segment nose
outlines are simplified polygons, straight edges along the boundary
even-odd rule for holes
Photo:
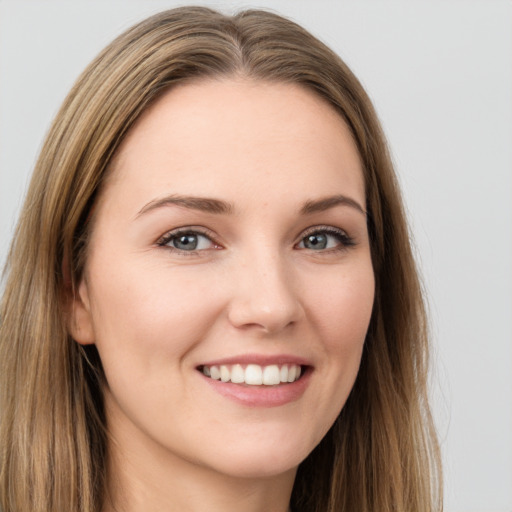
[[[299,296],[297,279],[294,279],[293,272],[286,265],[284,261],[275,256],[271,257],[267,256],[258,258],[254,257],[245,263],[241,264],[233,279],[233,295],[228,308],[228,315],[230,323],[238,329],[252,329],[267,334],[277,333],[300,321],[304,314],[302,303]]]

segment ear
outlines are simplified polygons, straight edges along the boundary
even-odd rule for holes
[[[95,337],[91,312],[88,285],[83,276],[78,287],[69,301],[69,312],[68,329],[71,335],[76,342],[83,345],[93,344],[95,341]]]

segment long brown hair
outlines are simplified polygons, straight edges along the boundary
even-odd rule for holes
[[[363,162],[372,257],[376,280],[376,297],[360,370],[350,397],[331,430],[298,469],[291,504],[294,510],[305,512],[427,512],[442,510],[439,453],[427,398],[428,337],[422,294],[412,254],[401,198],[384,137],[370,100],[356,78],[338,56],[297,24],[269,12],[249,10],[230,17],[206,8],[188,7],[162,12],[134,26],[116,39],[85,69],[63,104],[49,132],[37,163],[6,266],[6,286],[1,305],[0,347],[1,445],[0,501],[3,512],[100,512],[104,498],[107,433],[103,408],[101,363],[94,348],[85,349],[70,338],[66,325],[65,294],[74,292],[86,259],[90,211],[117,148],[138,117],[156,98],[175,84],[204,77],[237,75],[257,80],[299,84],[325,99],[345,120],[353,134]]]

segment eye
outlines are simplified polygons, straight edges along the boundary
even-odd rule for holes
[[[194,230],[179,230],[167,234],[156,244],[160,246],[167,247],[180,251],[188,252],[205,250],[209,249],[218,248],[218,245],[214,243],[208,235]]]
[[[330,227],[328,228],[316,228],[305,235],[297,245],[298,248],[316,251],[320,251],[334,249],[343,249],[350,246],[355,245],[353,239],[348,236],[344,231],[337,228]]]

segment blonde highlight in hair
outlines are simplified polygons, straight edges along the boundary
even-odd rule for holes
[[[429,512],[442,510],[439,453],[427,395],[428,337],[422,293],[410,246],[409,237],[400,195],[386,143],[370,100],[348,67],[328,48],[296,24],[270,12],[250,10],[229,17],[207,8],[187,7],[162,12],[134,26],[111,43],[84,71],[64,102],[48,134],[38,160],[8,258],[6,286],[0,309],[0,408],[0,504],[3,512],[100,512],[105,498],[108,439],[103,408],[101,363],[94,347],[85,349],[73,341],[68,333],[66,303],[81,278],[87,253],[88,235],[94,223],[93,205],[118,147],[141,114],[164,92],[175,85],[204,78],[241,77],[258,81],[296,83],[323,97],[345,120],[353,133],[364,167],[372,258],[376,280],[376,298],[358,377],[344,409],[324,439],[299,467],[292,497],[292,508],[298,512]]]

